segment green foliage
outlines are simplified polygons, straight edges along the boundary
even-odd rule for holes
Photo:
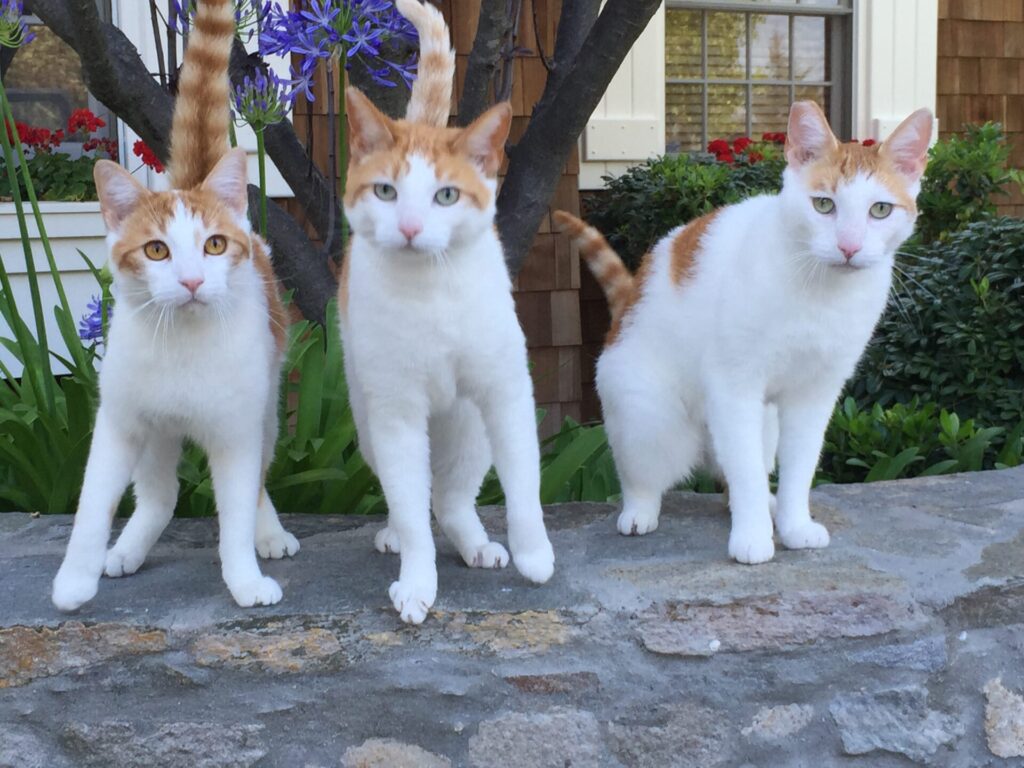
[[[75,159],[61,152],[46,153],[38,152],[32,156],[26,158],[26,164],[39,200],[76,202],[96,199],[96,191],[93,175],[93,167],[97,159],[84,155]],[[0,159],[0,199],[10,199],[13,193],[2,161]],[[18,179],[22,196],[27,198],[27,191],[23,177]]]
[[[990,122],[983,125],[967,125],[963,136],[955,135],[934,145],[929,152],[929,162],[918,199],[919,215],[917,226],[918,237],[925,243],[942,240],[971,223],[994,215],[997,208],[991,197],[997,194],[1007,194],[1005,187],[1010,184],[1024,185],[1024,174],[1019,170],[1007,169],[1010,152],[1001,125]]]
[[[733,165],[717,161],[713,156],[704,154],[665,156],[649,160],[616,178],[606,177],[607,189],[594,198],[587,212],[588,222],[597,227],[630,268],[635,268],[646,251],[662,236],[675,227],[723,205],[734,203],[753,195],[780,190],[784,161],[779,151],[763,148],[765,158],[759,162],[738,161]]]
[[[897,404],[887,409],[876,403],[871,409],[861,409],[852,397],[848,397],[836,411],[826,433],[823,456],[818,477],[819,482],[868,482],[1015,466],[1021,463],[1021,437],[1024,432],[1024,421],[1018,423],[1008,436],[1003,427],[981,427],[972,419],[962,420],[954,413],[939,409],[934,403],[921,404],[916,399],[907,404]]]
[[[892,304],[882,319],[849,390],[864,408],[877,401],[885,405],[918,397],[975,417],[982,423],[1012,429],[1024,416],[1024,220],[1009,218],[991,218],[969,224],[964,230],[949,235],[947,240],[913,248],[900,256]]]

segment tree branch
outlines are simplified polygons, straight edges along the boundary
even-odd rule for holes
[[[573,50],[580,28],[586,29],[586,19],[597,0],[565,0],[559,22],[558,44],[567,46],[565,51],[556,49],[556,63],[561,69],[546,85],[544,93],[534,110],[528,127],[520,142],[510,151],[508,172],[499,195],[497,221],[510,271],[515,274],[521,267],[554,192],[561,172],[585,126],[623,60],[659,6],[661,0],[609,0],[573,56]]]
[[[490,104],[489,89],[499,65],[504,42],[514,22],[509,17],[507,0],[482,0],[477,32],[468,60],[467,72],[462,94],[458,106],[458,120],[460,125],[466,126],[486,110]]]

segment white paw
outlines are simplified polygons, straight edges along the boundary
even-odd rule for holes
[[[229,584],[229,589],[237,604],[242,607],[265,606],[276,604],[283,598],[282,589],[274,579],[266,576],[262,576],[257,579],[233,586]]]
[[[539,584],[545,583],[551,578],[554,568],[554,555],[552,547],[549,541],[545,539],[542,544],[526,551],[521,550],[514,553],[513,559],[517,569],[523,576],[532,582]]]
[[[436,583],[432,585],[427,583],[408,580],[404,582],[400,580],[392,583],[389,589],[389,595],[395,608],[399,613],[403,622],[417,625],[423,622],[436,597]]]
[[[396,554],[400,552],[400,548],[398,535],[391,529],[387,525],[383,529],[379,530],[375,536],[374,542],[376,550],[382,553],[387,553]]]
[[[730,536],[728,548],[729,555],[739,562],[747,564],[756,564],[766,562],[773,558],[775,549],[771,533],[763,533],[741,530],[733,530]]]
[[[779,531],[780,539],[785,547],[790,549],[821,548],[828,546],[830,539],[827,529],[822,525],[813,521],[807,521],[799,526]]]
[[[107,552],[105,563],[104,572],[107,577],[115,578],[130,575],[135,573],[145,560],[145,554],[117,548],[116,546]]]
[[[657,529],[659,522],[659,516],[657,512],[653,514],[645,513],[624,509],[618,518],[617,526],[619,532],[623,535],[629,536],[644,535]]]
[[[476,549],[474,553],[469,557],[464,556],[467,565],[474,568],[483,568],[498,569],[503,568],[508,564],[509,556],[507,551],[504,546],[497,542],[488,542],[488,543]]]
[[[257,532],[255,544],[258,555],[265,559],[278,559],[296,554],[300,548],[300,544],[297,538],[279,526],[277,530],[266,533]]]
[[[54,580],[52,590],[52,601],[56,608],[62,611],[74,611],[94,597],[98,589],[98,577],[92,577],[68,571],[61,568]]]

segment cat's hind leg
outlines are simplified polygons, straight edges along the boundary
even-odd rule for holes
[[[120,577],[135,573],[172,518],[179,490],[177,466],[181,453],[182,437],[176,434],[154,432],[147,438],[133,476],[136,503],[135,509],[113,547],[107,552],[104,571],[108,577]]]
[[[450,410],[432,417],[429,425],[431,454],[433,511],[445,535],[457,548],[466,564],[471,567],[502,568],[508,564],[509,554],[500,543],[491,541],[477,514],[475,502],[482,481],[491,463],[490,450],[482,417],[477,406],[468,400],[459,398]]]
[[[622,487],[623,507],[617,522],[618,531],[623,535],[644,535],[658,528],[662,496],[672,485],[688,476],[699,458],[702,432],[688,417],[677,394],[651,380],[639,381],[635,375],[623,374],[604,365],[600,373],[599,385],[606,428]]]

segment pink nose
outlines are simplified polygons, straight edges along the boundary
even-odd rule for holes
[[[412,222],[406,221],[399,224],[400,233],[401,232],[409,242],[422,231],[423,227],[419,222]]]
[[[860,251],[860,246],[854,246],[840,245],[839,248],[843,254],[846,261],[848,262]]]
[[[195,296],[199,288],[204,282],[204,278],[195,278],[191,279],[183,279],[179,281],[193,296]]]

